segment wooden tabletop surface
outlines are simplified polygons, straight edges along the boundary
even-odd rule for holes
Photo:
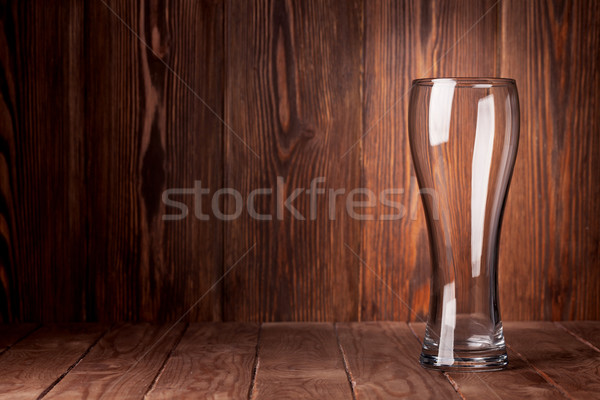
[[[128,324],[0,325],[0,399],[71,398],[99,398],[140,399],[145,398],[282,399],[315,398],[319,399],[424,398],[441,399],[600,398],[600,321],[577,322],[505,322],[505,334],[508,345],[509,367],[505,371],[474,373],[443,373],[424,369],[417,363],[425,324],[395,322],[331,323],[201,323],[168,325]]]

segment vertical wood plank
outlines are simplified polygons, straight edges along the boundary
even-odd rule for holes
[[[361,323],[336,324],[340,344],[351,376],[355,394],[357,398],[387,398],[456,399],[460,398],[448,380],[441,374],[422,368],[419,364],[418,359],[420,347],[406,323],[395,322],[365,322]]]
[[[49,399],[58,398],[84,398],[89,399],[112,398],[121,398],[125,399],[142,398],[152,383],[169,354],[180,338],[185,328],[185,324],[181,323],[176,325],[122,324],[112,329],[98,342],[78,365],[74,368],[55,386],[48,393],[45,398]],[[69,337],[64,339],[69,342]]]
[[[281,320],[349,320],[357,318],[358,260],[345,247],[359,249],[359,228],[345,213],[343,194],[333,199],[335,211],[328,213],[332,196],[329,189],[345,189],[346,194],[359,184],[359,153],[342,157],[345,151],[358,140],[362,124],[361,107],[361,45],[362,1],[320,1],[301,2],[265,1],[256,2],[229,1],[226,6],[227,52],[226,119],[234,132],[225,133],[225,186],[238,190],[245,201],[253,189],[266,188],[273,191],[256,197],[255,209],[258,214],[270,214],[270,220],[261,220],[250,216],[242,203],[230,195],[225,198],[226,214],[233,215],[239,206],[243,212],[241,217],[228,222],[225,229],[225,267],[233,265],[245,251],[257,245],[224,280],[225,319],[262,321]],[[320,177],[326,179],[317,185],[328,193],[315,195],[316,213],[311,216],[309,190],[313,179]],[[303,219],[294,217],[284,203],[287,198]]]
[[[84,319],[80,305],[85,299],[86,244],[83,109],[83,75],[79,64],[83,54],[83,4],[77,1],[24,3],[3,1],[0,5],[0,122],[0,321],[32,320],[71,321]]]
[[[333,325],[328,323],[267,323],[262,326],[255,383],[252,393],[252,399],[291,398],[297,399],[312,398],[345,399],[352,399],[352,392],[344,367],[343,360],[338,347]]]
[[[428,312],[430,264],[428,237],[417,184],[412,165],[408,140],[408,94],[413,79],[422,77],[467,76],[494,76],[496,71],[497,31],[497,8],[494,0],[478,1],[443,1],[371,1],[365,2],[365,66],[364,123],[362,143],[362,174],[364,186],[378,194],[387,189],[400,189],[400,193],[387,195],[389,200],[399,202],[399,211],[380,203],[372,210],[372,220],[363,222],[362,234],[363,240],[362,257],[365,262],[361,267],[361,320],[384,319],[421,320]],[[355,155],[361,151],[358,145],[351,150]]]
[[[600,58],[597,50],[600,46],[600,3],[593,1],[534,1],[524,2],[508,0],[502,2],[502,49],[501,74],[516,79],[521,103],[521,141],[505,215],[504,233],[501,242],[499,273],[503,313],[506,319],[600,319],[598,296],[600,289],[600,225],[594,222],[600,215],[600,170]]]
[[[0,357],[0,399],[26,399],[37,398],[59,378],[84,356],[86,351],[95,343],[106,330],[106,327],[96,324],[68,324],[66,325],[55,325],[43,327],[10,349]]]
[[[504,370],[487,373],[465,373],[449,372],[445,373],[457,388],[463,397],[468,399],[491,398],[502,398],[555,399],[564,399],[564,395],[526,362],[509,347],[507,351],[509,359],[508,367]],[[422,344],[426,323],[411,323],[410,325]]]
[[[226,398],[237,399],[247,399],[251,384],[252,374],[255,361],[259,327],[255,324],[241,323],[207,323],[203,324],[190,324],[183,338],[167,362],[155,385],[146,396],[147,399],[169,399],[173,398],[184,399],[209,398],[214,399]]]
[[[86,129],[90,138],[87,142],[89,186],[91,190],[88,206],[90,233],[90,289],[94,291],[94,295],[86,306],[89,318],[104,320],[135,320],[139,318],[140,300],[138,288],[139,283],[140,257],[139,230],[139,159],[137,146],[140,134],[141,105],[140,90],[139,42],[119,19],[125,21],[135,32],[139,30],[139,11],[136,2],[121,3],[109,2],[118,18],[101,2],[93,2],[88,5],[86,24],[91,34],[87,41],[87,59],[85,64],[87,87],[86,116]]]
[[[218,187],[221,183],[222,128],[219,119],[222,112],[223,2],[186,2],[169,5],[164,1],[142,2],[90,2],[87,18],[88,36],[86,131],[89,135],[88,146],[90,239],[91,287],[95,294],[94,303],[87,306],[91,317],[103,320],[173,320],[181,315],[201,297],[206,295],[188,316],[193,320],[221,319],[220,284],[208,291],[220,276],[222,267],[221,223],[215,219],[206,221],[198,219],[193,196],[189,193],[198,181],[205,187]],[[165,215],[180,215],[177,208],[164,206],[163,191],[175,188],[188,189],[187,196],[171,194],[170,200],[179,201],[188,207],[187,217],[180,220],[162,220]]]
[[[19,283],[16,260],[17,254],[17,249],[14,242],[17,241],[17,226],[15,205],[17,192],[16,181],[16,135],[19,128],[18,103],[18,79],[19,67],[14,61],[17,56],[17,45],[16,38],[17,34],[18,16],[16,7],[12,7],[8,2],[1,2],[0,7],[0,83],[0,137],[1,143],[0,154],[0,245],[2,249],[0,261],[0,321],[5,322],[19,320],[21,316],[21,307],[19,299]]]
[[[564,392],[574,398],[585,398],[596,397],[600,390],[600,372],[598,368],[600,364],[600,353],[593,350],[587,345],[579,341],[562,329],[550,322],[538,322],[520,323],[510,322],[505,324],[505,334],[508,345],[531,365],[543,374]]]
[[[169,81],[167,119],[167,184],[169,188],[186,187],[191,188],[198,182],[213,193],[223,185],[223,144],[225,128],[221,120],[224,113],[224,1],[169,3],[173,67],[181,80],[170,74]],[[191,198],[186,198],[190,213],[184,221],[165,221],[165,261],[166,275],[162,289],[165,299],[159,306],[158,317],[173,320],[204,296],[190,312],[189,321],[218,321],[222,319],[222,285],[219,280],[223,273],[223,223],[212,215],[208,221],[197,218],[198,205],[193,203]],[[209,201],[203,201],[203,214],[209,214]]]

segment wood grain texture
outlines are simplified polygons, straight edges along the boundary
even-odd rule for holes
[[[362,140],[362,173],[363,185],[378,194],[385,189],[399,189],[400,193],[388,197],[399,203],[399,211],[380,203],[373,211],[373,220],[364,222],[362,229],[362,256],[366,262],[361,266],[361,320],[385,319],[408,320],[419,320],[427,316],[429,296],[430,257],[426,226],[417,183],[411,160],[408,138],[408,94],[413,79],[432,76],[494,76],[496,67],[497,27],[497,8],[494,1],[474,1],[445,2],[377,1],[365,1],[365,47],[364,136]],[[360,146],[356,146],[351,152],[360,153]]]
[[[195,217],[197,210],[191,192],[198,180],[205,189],[221,186],[222,127],[218,117],[222,114],[223,2],[183,2],[168,6],[164,1],[140,2],[113,1],[106,5],[101,2],[90,3],[86,21],[90,34],[87,46],[86,70],[87,74],[86,131],[90,137],[87,148],[88,184],[91,191],[88,206],[90,237],[90,285],[94,295],[87,306],[89,319],[110,320],[175,320],[203,296],[202,301],[190,311],[188,318],[195,320],[219,320],[221,316],[219,278],[222,271],[221,223],[215,219],[204,221]],[[173,188],[187,189],[187,195],[172,195],[169,199],[182,202],[189,207],[187,219],[163,221],[164,215],[179,215],[176,208],[166,207],[162,199],[163,191]]]
[[[0,211],[0,246],[2,246],[0,265],[0,313],[2,322],[21,319],[21,313],[18,288],[19,282],[17,274],[17,249],[14,242],[17,238],[17,221],[15,221],[16,172],[14,159],[16,154],[15,143],[19,120],[16,110],[17,106],[18,69],[14,60],[17,56],[16,33],[17,35],[16,21],[18,20],[16,7],[10,7],[7,2],[1,2],[0,7],[0,66],[1,91],[0,104],[0,138],[1,142],[0,155],[0,203],[2,207]]]
[[[40,325],[34,324],[0,324],[0,354],[4,353],[7,350],[17,342],[35,330]]]
[[[445,377],[437,372],[425,369],[420,366],[418,360],[420,348],[413,335],[406,323],[396,322],[367,322],[363,323],[344,323],[336,325],[339,340],[351,377],[356,398],[365,399],[417,398],[424,399],[459,399],[460,397]]]
[[[411,79],[423,76],[499,75],[517,79],[521,105],[521,143],[507,202],[499,253],[500,303],[504,319],[600,319],[600,188],[600,30],[598,1],[590,0],[347,1],[203,1],[169,2],[165,0],[29,1],[0,0],[0,321],[173,321],[201,298],[185,317],[190,320],[270,321],[281,320],[418,320],[427,314],[430,269],[427,233],[407,143],[407,93]],[[388,198],[401,204],[404,214],[400,220],[379,220],[398,211],[379,202],[364,213],[376,220],[352,221],[344,206],[350,191],[361,185],[378,193],[393,188],[405,190]],[[183,187],[188,193],[169,197],[188,206],[187,219],[166,221],[162,217],[180,212],[162,201],[163,190]],[[211,200],[223,186],[240,191],[242,216],[234,221],[219,221],[213,210],[232,215],[239,204],[227,193]],[[250,218],[246,201],[257,188],[273,190],[255,197],[256,212],[273,216],[271,221]],[[282,203],[297,188],[305,188],[291,203],[306,220],[294,219]],[[326,178],[316,185],[327,192],[316,196],[314,220],[308,190],[314,177]],[[335,198],[335,221],[328,218],[334,190],[346,189]],[[209,189],[200,202],[191,193],[195,187]]]
[[[509,346],[558,388],[573,398],[594,398],[600,391],[600,353],[594,350],[551,322],[533,322],[525,323],[509,322],[504,324],[506,340]]]
[[[122,324],[113,328],[96,344],[79,364],[74,368],[55,386],[48,393],[44,398],[52,399],[75,398],[98,399],[102,398],[141,399],[150,387],[163,364],[185,330],[185,324],[181,323],[176,325]]]
[[[488,373],[467,373],[448,372],[444,373],[457,388],[462,397],[466,399],[494,398],[507,399],[517,398],[540,399],[564,399],[563,393],[530,366],[521,356],[517,354],[509,347],[507,351],[509,362],[508,366],[505,370]],[[426,323],[411,323],[410,326],[418,337],[422,344]]]
[[[45,326],[14,346],[0,357],[0,399],[31,399],[39,396],[83,357],[85,353],[101,336],[107,328],[97,324],[69,324],[67,325],[59,325]]]
[[[61,321],[80,320],[83,316],[81,305],[85,298],[86,249],[83,108],[83,77],[80,61],[83,56],[83,3],[75,1],[26,3],[2,1],[0,5],[0,253],[0,321]]]
[[[338,347],[333,324],[325,323],[268,323],[262,325],[255,382],[252,392],[252,399],[292,398],[297,399],[311,398],[352,399],[351,387],[347,378],[341,353]]]
[[[248,399],[255,359],[258,337],[259,326],[255,324],[243,323],[207,323],[205,324],[191,324],[188,328],[185,335],[170,357],[152,390],[146,395],[146,399],[195,399],[199,398],[210,399]]]
[[[559,323],[559,324],[577,337],[589,343],[597,349],[600,349],[600,321],[563,321]]]
[[[337,323],[337,329],[326,323],[271,323],[263,325],[260,334],[258,325],[245,323],[213,323],[191,324],[185,332],[183,322],[167,332],[171,325],[119,324],[110,330],[97,324],[45,325],[0,355],[0,399],[41,398],[60,398],[215,398],[265,399],[296,398],[358,399],[371,398],[460,398],[469,399],[492,398],[594,398],[598,392],[600,353],[551,322],[514,322],[505,324],[510,361],[508,370],[490,373],[441,373],[421,368],[418,363],[419,341],[404,322],[369,322],[365,323]],[[425,324],[411,323],[412,330],[422,339]],[[573,329],[585,330],[590,324],[574,322]]]
[[[521,103],[521,140],[506,209],[499,263],[499,274],[503,317],[510,320],[523,319],[600,319],[600,304],[598,295],[600,288],[600,225],[595,222],[600,214],[600,159],[600,113],[600,58],[597,50],[600,46],[600,3],[593,1],[502,1],[502,44],[501,75],[516,78]]]
[[[271,220],[257,220],[244,211],[240,218],[227,223],[225,231],[225,267],[233,265],[246,250],[257,245],[224,280],[224,314],[226,320],[279,321],[294,320],[351,320],[357,318],[358,288],[358,260],[344,245],[358,250],[359,228],[345,212],[343,195],[334,200],[335,210],[329,213],[330,197],[323,194],[314,196],[317,214],[310,214],[311,197],[307,193],[314,178],[324,177],[325,181],[317,185],[329,193],[329,189],[345,189],[346,193],[359,185],[359,153],[342,158],[345,151],[358,140],[361,126],[361,41],[362,1],[293,2],[289,1],[229,1],[227,5],[227,83],[225,95],[226,120],[239,137],[229,132],[225,135],[225,186],[237,189],[245,200],[253,189],[271,188],[272,194],[257,196],[255,206],[258,213],[271,215]],[[283,203],[289,196],[301,217],[295,218]],[[228,195],[225,206],[228,214],[235,214],[236,201]]]

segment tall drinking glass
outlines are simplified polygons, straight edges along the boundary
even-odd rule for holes
[[[508,363],[499,308],[497,270],[500,229],[504,206],[517,152],[519,133],[519,105],[515,80],[498,78],[415,79],[411,90],[409,110],[409,129],[410,145],[425,212],[430,244],[432,267],[429,315],[420,360],[422,366],[446,370],[488,370],[501,369]]]

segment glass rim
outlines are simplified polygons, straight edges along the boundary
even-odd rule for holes
[[[441,83],[446,82],[454,81],[456,87],[470,87],[474,85],[488,85],[491,87],[495,87],[511,85],[515,85],[515,80],[510,78],[496,77],[431,77],[427,78],[421,78],[412,80],[412,85],[427,86],[432,86],[436,81]]]

